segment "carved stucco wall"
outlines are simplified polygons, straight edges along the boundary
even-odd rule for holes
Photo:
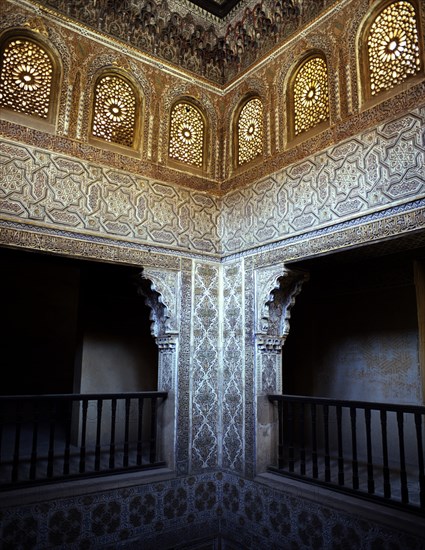
[[[350,137],[363,135],[378,124],[392,116],[397,117],[423,103],[424,82],[421,74],[394,90],[394,95],[365,109],[361,101],[362,72],[357,59],[359,30],[370,6],[369,0],[339,2],[311,25],[284,44],[266,60],[255,66],[245,75],[225,88],[189,77],[177,67],[166,66],[135,50],[115,42],[112,37],[94,34],[86,29],[80,32],[77,26],[33,6],[29,3],[1,0],[4,16],[0,21],[0,29],[34,29],[59,52],[63,67],[62,89],[58,97],[59,113],[55,135],[15,124],[11,113],[0,124],[1,131],[11,140],[23,142],[116,169],[124,169],[134,174],[141,174],[150,180],[220,194],[231,189],[252,187],[253,183],[266,180],[269,174],[278,175],[313,153],[328,149],[334,144]],[[141,144],[137,151],[127,152],[90,139],[90,115],[94,78],[101,69],[117,67],[131,77],[141,92],[144,107],[141,122]],[[318,50],[326,54],[330,72],[330,115],[329,127],[288,142],[287,89],[295,65],[311,50]],[[184,169],[178,169],[168,162],[167,139],[170,103],[183,94],[197,99],[205,113],[209,127],[206,165],[204,172],[188,174]],[[264,156],[236,170],[231,170],[233,112],[242,98],[257,91],[264,105]],[[98,4],[94,7],[81,2],[78,9],[84,13],[103,8]],[[313,13],[304,0],[299,4],[301,11],[310,17]],[[425,4],[419,3],[419,18],[425,19]],[[320,8],[334,4],[332,0],[315,4]],[[70,7],[62,2],[65,11]],[[150,2],[143,9],[152,7]],[[243,22],[249,25],[249,17]]]
[[[218,123],[218,101],[222,98],[209,86],[204,86],[191,79],[185,78],[178,69],[165,71],[163,65],[151,62],[142,53],[137,54],[123,45],[119,47],[104,36],[97,39],[89,32],[82,31],[59,20],[52,15],[41,12],[34,6],[1,0],[2,17],[0,21],[0,33],[14,29],[18,32],[30,32],[33,38],[41,37],[47,48],[51,47],[58,52],[62,68],[62,85],[55,98],[59,105],[57,124],[52,134],[41,131],[37,119],[30,117],[16,125],[15,113],[2,110],[2,118],[9,120],[0,120],[1,132],[13,141],[25,142],[110,167],[123,168],[133,173],[179,185],[217,192],[218,185],[214,180],[218,165],[215,145]],[[94,83],[99,73],[112,68],[128,75],[140,92],[141,100],[140,125],[140,145],[132,150],[93,140],[91,136],[91,116]],[[188,178],[184,171],[168,167],[167,141],[170,103],[182,95],[198,98],[207,117],[209,129],[205,166],[203,172]]]
[[[57,230],[61,228],[98,236],[110,236],[154,246],[158,245],[215,254],[219,251],[218,232],[218,211],[217,200],[213,198],[122,171],[108,169],[102,166],[56,154],[44,149],[25,146],[3,140],[0,143],[0,176],[2,183],[0,194],[0,212],[6,220],[11,218],[33,222],[40,226]]]
[[[244,363],[245,349],[244,335],[245,331],[244,290],[244,261],[227,264],[223,266],[223,301],[222,344],[223,375],[221,409],[222,433],[222,466],[227,469],[244,473],[244,454],[245,444],[244,423],[245,401],[245,388],[250,385],[245,376],[245,367]]]
[[[425,197],[425,178],[423,170],[425,163],[425,150],[422,133],[425,121],[425,108],[420,108],[408,114],[370,130],[279,171],[245,189],[232,192],[224,197],[221,215],[223,228],[222,248],[225,255],[260,246],[287,238],[293,239],[301,234],[364,216],[372,212],[383,212],[385,208]]]
[[[178,405],[175,410],[177,431],[176,466],[179,474],[222,466],[252,477],[256,469],[256,391],[279,389],[280,342],[275,350],[272,342],[255,358],[256,348],[251,338],[258,326],[253,310],[266,306],[275,283],[256,298],[255,274],[271,265],[276,280],[276,265],[284,266],[288,259],[299,258],[393,236],[425,227],[422,127],[425,109],[417,110],[292,166],[263,181],[219,199],[124,172],[37,148],[4,140],[0,143],[0,172],[2,176],[0,238],[2,244],[82,257],[140,265],[146,268],[146,277],[151,280],[181,323],[157,334],[161,351],[161,385],[171,390],[175,386]],[[222,249],[228,256],[224,264],[207,260],[206,252],[218,260]],[[244,247],[254,248],[244,257]],[[271,336],[280,338],[279,328]]]
[[[410,109],[410,104],[421,105],[419,85],[374,109],[360,113],[354,58],[338,105],[337,81],[332,82],[336,99],[330,111],[336,121],[353,112],[358,117],[318,136],[312,150],[321,152],[307,155],[311,140],[287,152],[283,133],[285,106],[283,84],[290,67],[287,63],[274,73],[276,59],[240,84],[219,107],[219,97],[207,89],[199,96],[207,107],[213,130],[227,134],[219,125],[218,111],[226,121],[244,94],[255,89],[265,98],[268,159],[261,170],[268,169],[274,152],[284,155],[276,159],[277,170],[259,181],[255,169],[238,176],[240,188],[220,198],[196,190],[196,179],[178,171],[174,175],[144,161],[165,158],[166,108],[175,94],[197,94],[197,84],[183,84],[179,79],[124,55],[82,35],[76,45],[77,34],[50,20],[49,37],[60,52],[64,66],[64,84],[71,74],[76,76],[61,93],[58,129],[61,138],[2,121],[6,137],[0,141],[0,242],[4,245],[141,266],[169,309],[168,319],[182,320],[155,329],[160,352],[160,387],[175,393],[176,467],[179,474],[220,466],[253,477],[256,470],[257,395],[280,388],[280,349],[285,327],[263,330],[255,314],[270,303],[270,294],[287,261],[365,243],[425,228],[424,127],[425,107]],[[138,80],[145,95],[146,110],[141,158],[129,158],[87,144],[90,91],[86,89],[96,69],[117,61]],[[303,53],[305,47],[323,47],[330,57],[336,46],[323,28],[313,41],[294,47],[293,59]],[[29,17],[24,7],[6,3],[8,15],[0,27],[22,26]],[[376,127],[375,119],[392,116],[385,111],[398,101],[411,111]],[[214,175],[220,176],[220,150],[229,153],[230,141],[226,141],[209,162]],[[273,282],[258,293],[260,275],[271,268]],[[356,132],[357,125],[370,128],[335,145],[330,144]],[[158,151],[152,137],[160,131],[163,142]],[[160,109],[158,99],[164,89],[169,92]],[[273,119],[280,138],[273,144]],[[351,40],[356,33],[354,26],[347,32]],[[211,189],[211,183],[205,180],[203,189]],[[303,160],[291,163],[291,159],[305,156]],[[350,81],[355,95],[348,93]],[[181,186],[186,180],[192,189]],[[165,181],[151,173],[164,175]]]
[[[159,326],[156,334],[160,353],[160,387],[174,393],[175,467],[180,479],[135,489],[53,502],[42,507],[22,507],[7,512],[1,537],[5,542],[35,540],[41,544],[64,544],[89,541],[117,547],[121,540],[148,535],[154,547],[162,533],[167,541],[179,528],[190,536],[202,536],[206,524],[210,536],[217,534],[218,517],[224,532],[236,537],[235,525],[246,526],[246,545],[282,541],[306,545],[325,540],[368,540],[384,547],[396,538],[406,549],[405,535],[370,527],[340,513],[286,497],[281,491],[260,489],[251,481],[257,470],[257,395],[279,389],[280,348],[286,327],[261,325],[262,311],[270,308],[271,295],[288,261],[425,229],[425,150],[423,136],[425,113],[423,106],[321,151],[227,195],[221,199],[155,178],[136,175],[142,163],[128,159],[129,171],[114,168],[111,163],[123,164],[122,158],[98,150],[93,161],[76,158],[94,153],[88,145],[58,140],[58,147],[70,147],[68,155],[49,150],[57,138],[45,135],[38,146],[15,142],[21,138],[36,141],[41,135],[25,129],[0,142],[0,245],[144,267],[144,274],[163,299],[171,324]],[[70,91],[67,110],[61,107],[60,132],[66,130],[72,102]],[[147,157],[152,151],[152,136],[160,123],[152,118],[149,123]],[[219,467],[245,476],[245,480],[229,474],[198,473]],[[83,528],[74,513],[82,505],[88,515]],[[420,549],[421,542],[410,538],[410,547]],[[165,82],[159,76],[155,84],[159,91]],[[175,182],[181,185],[186,175],[180,172]],[[70,134],[78,132],[70,119]],[[191,526],[196,516],[205,522]]]
[[[192,418],[191,465],[193,471],[199,471],[206,468],[216,467],[218,463],[219,447],[219,417],[218,413],[219,393],[219,343],[220,321],[219,300],[220,266],[213,264],[194,262],[194,277],[192,323],[192,340],[191,381]]]
[[[425,111],[423,107],[293,165],[245,189],[232,192],[220,199],[121,171],[109,169],[94,163],[78,160],[43,149],[17,144],[3,139],[0,143],[0,175],[2,182],[0,193],[0,212],[4,221],[30,222],[36,226],[56,232],[71,231],[84,234],[86,238],[113,237],[150,247],[177,248],[181,251],[229,255],[253,248],[260,247],[285,239],[280,245],[288,243],[308,232],[328,232],[337,227],[360,224],[370,221],[372,212],[375,219],[387,216],[391,210],[423,199],[425,195],[425,178],[423,172],[425,153],[422,134],[425,118]]]

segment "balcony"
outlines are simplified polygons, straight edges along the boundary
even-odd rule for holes
[[[7,489],[40,483],[155,468],[166,465],[161,459],[159,440],[161,433],[162,405],[167,396],[167,392],[137,392],[139,393],[75,394],[32,396],[0,396],[0,489]]]
[[[425,407],[421,406],[375,403],[289,395],[268,395],[269,401],[276,407],[278,416],[277,463],[269,467],[269,471],[286,476],[404,509],[421,515],[425,514],[424,434],[425,428]]]

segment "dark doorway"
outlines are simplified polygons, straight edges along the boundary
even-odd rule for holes
[[[417,290],[415,282],[415,262],[422,261],[425,256],[424,248],[388,254],[388,244],[383,255],[379,255],[380,248],[367,247],[351,252],[339,253],[298,263],[292,265],[310,272],[310,280],[304,286],[291,312],[291,329],[283,349],[282,359],[283,371],[283,393],[357,400],[421,404],[421,379],[418,348],[419,344],[417,300]]]
[[[69,393],[84,391],[109,391],[97,385],[85,388],[93,378],[93,373],[97,373],[97,381],[102,380],[110,391],[127,391],[156,390],[158,361],[156,345],[150,333],[149,309],[137,292],[137,281],[140,276],[141,268],[105,264],[0,248],[0,281],[2,292],[1,343],[2,395]],[[88,351],[92,351],[89,363],[84,364]]]

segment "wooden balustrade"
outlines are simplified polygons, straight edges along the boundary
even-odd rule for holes
[[[7,489],[24,485],[56,480],[160,467],[164,465],[158,454],[159,413],[162,402],[167,398],[167,392],[139,392],[115,394],[77,394],[30,396],[0,396],[0,488]]]
[[[378,403],[285,395],[270,395],[268,400],[276,406],[278,419],[277,454],[276,464],[270,466],[269,470],[284,475],[375,500],[425,514],[424,432],[425,428],[425,406]]]

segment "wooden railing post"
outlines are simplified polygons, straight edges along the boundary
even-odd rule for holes
[[[381,425],[382,442],[383,458],[383,465],[384,487],[384,494],[385,498],[391,498],[390,470],[389,471],[388,455],[387,430],[387,412],[384,408],[380,411]]]
[[[278,467],[283,469],[284,465],[284,423],[283,402],[279,400],[278,405]]]
[[[372,453],[372,447],[371,424],[371,411],[368,406],[364,408],[365,419],[366,433],[367,455],[367,477],[368,493],[372,495],[375,491],[374,476],[374,471]]]
[[[137,455],[136,462],[139,467],[142,463],[142,459],[143,445],[142,439],[143,431],[143,411],[144,401],[143,397],[138,397],[138,416],[137,439]]]
[[[305,475],[306,471],[306,463],[305,440],[305,407],[304,403],[300,403],[299,427],[300,439],[300,471],[301,475]]]
[[[312,431],[312,459],[313,467],[312,471],[314,479],[318,478],[318,466],[317,443],[317,430],[316,425],[317,427],[316,412],[316,404],[311,402],[311,409]]]
[[[397,419],[399,439],[400,465],[400,471],[401,493],[403,503],[408,503],[409,501],[407,478],[405,456],[404,433],[404,416],[402,411],[397,411]]]
[[[95,454],[95,470],[98,471],[100,470],[101,444],[101,431],[102,417],[103,401],[100,397],[97,401],[96,435]]]
[[[115,441],[116,419],[117,398],[111,398],[111,415],[110,438],[110,443],[109,450],[110,448],[109,464],[109,468],[112,469],[115,467]]]
[[[419,413],[415,413],[415,422],[417,443],[418,457],[418,477],[420,492],[420,503],[421,507],[425,510],[425,482],[424,459],[424,452],[422,436],[422,415]]]
[[[21,427],[22,427],[23,415],[22,408],[23,404],[17,401],[16,406],[16,417],[17,419],[15,429],[14,456],[13,454],[12,482],[18,481],[19,463],[20,449]]]
[[[30,480],[36,480],[37,451],[38,427],[38,415],[39,411],[38,403],[35,401],[33,411],[33,424],[32,445],[30,465],[30,475],[29,473]]]
[[[79,473],[85,473],[86,449],[86,441],[87,425],[87,421],[88,399],[86,398],[82,400],[82,428],[81,437],[80,452],[80,456]]]
[[[351,431],[352,453],[352,488],[356,491],[359,487],[358,463],[357,448],[357,419],[356,408],[353,406],[350,407]]]
[[[156,421],[157,411],[157,404],[156,399],[154,396],[151,400],[151,418],[150,441],[150,455],[149,460],[152,465],[155,462],[156,458],[157,434],[157,425]]]
[[[339,485],[344,486],[344,459],[343,452],[342,429],[342,409],[341,405],[336,405],[337,424],[337,428],[338,450],[338,481]]]

